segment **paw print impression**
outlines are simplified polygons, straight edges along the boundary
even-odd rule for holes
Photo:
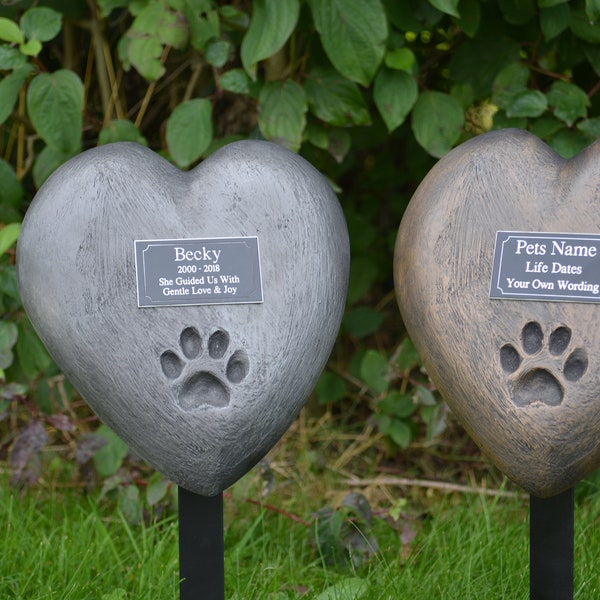
[[[565,382],[577,382],[584,374],[588,367],[588,358],[585,349],[577,348],[568,352],[572,335],[571,329],[565,326],[559,326],[551,332],[546,342],[543,330],[539,323],[532,321],[524,326],[521,332],[520,348],[512,344],[505,344],[499,351],[501,366],[508,379],[512,400],[519,408],[538,403],[556,407],[562,403],[565,393]]]
[[[193,327],[187,327],[181,332],[179,340],[179,353],[168,349],[161,354],[160,361],[163,374],[171,382],[179,407],[186,411],[191,411],[205,406],[225,407],[230,403],[231,386],[241,383],[249,372],[249,360],[244,350],[236,350],[230,354],[230,336],[225,330],[217,330],[209,336],[205,349],[204,341],[198,331]]]

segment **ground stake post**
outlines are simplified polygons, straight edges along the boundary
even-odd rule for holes
[[[223,494],[210,497],[202,496],[178,487],[179,507],[179,542],[180,564],[180,600],[224,600],[224,553],[223,530]]]

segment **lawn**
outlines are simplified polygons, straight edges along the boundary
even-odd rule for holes
[[[341,468],[331,455],[324,465],[310,448],[299,449],[297,441],[274,450],[267,466],[256,467],[224,495],[226,598],[240,600],[279,600],[301,598],[321,600],[370,600],[435,598],[462,599],[528,598],[528,496],[505,482],[496,489],[488,489],[480,483],[428,485],[423,479],[410,482],[390,477],[351,478],[352,461]],[[135,525],[130,523],[114,501],[61,480],[42,480],[38,486],[20,491],[10,487],[6,473],[0,479],[0,518],[6,532],[0,560],[0,599],[39,600],[176,600],[178,596],[178,524],[175,510]],[[578,487],[575,518],[576,528],[575,599],[592,600],[600,597],[600,575],[596,565],[600,554],[600,538],[596,535],[600,518],[600,496],[585,482]],[[344,547],[352,547],[352,559],[345,563]]]

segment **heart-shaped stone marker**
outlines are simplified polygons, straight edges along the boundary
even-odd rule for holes
[[[223,147],[191,172],[181,172],[150,150],[131,143],[110,144],[84,153],[66,163],[49,178],[35,198],[25,218],[17,250],[18,280],[25,308],[40,337],[59,366],[98,415],[143,458],[182,487],[205,496],[218,494],[256,464],[283,434],[308,398],[327,360],[336,337],[345,302],[349,260],[347,231],[340,205],[326,180],[304,159],[269,142],[245,141]],[[220,253],[234,252],[235,256],[226,274]],[[156,284],[149,305],[142,302],[150,283]],[[179,276],[158,278],[166,268],[177,268]],[[143,240],[137,266],[133,242]],[[239,304],[234,296],[244,284],[248,288]]]
[[[561,493],[600,465],[600,314],[598,276],[600,217],[600,143],[594,144],[569,161],[562,158],[536,137],[521,130],[507,130],[481,135],[456,148],[437,163],[414,194],[400,226],[395,252],[395,284],[399,305],[406,327],[429,373],[453,412],[489,458],[511,479],[535,496],[546,497]],[[507,271],[500,271],[492,282],[494,258],[505,260]],[[496,232],[518,232],[501,238],[495,255]],[[493,287],[500,287],[507,296],[489,297]],[[594,234],[590,236],[556,236],[544,234]]]

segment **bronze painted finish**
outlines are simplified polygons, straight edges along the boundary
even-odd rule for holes
[[[509,478],[534,495],[544,498],[560,493],[600,466],[600,375],[597,358],[600,350],[600,304],[489,298],[496,231],[513,231],[600,234],[600,143],[596,143],[572,159],[566,161],[536,137],[521,130],[505,130],[481,135],[453,150],[436,164],[418,188],[403,218],[396,243],[394,275],[398,302],[406,327],[429,373],[445,400],[483,451]]]

